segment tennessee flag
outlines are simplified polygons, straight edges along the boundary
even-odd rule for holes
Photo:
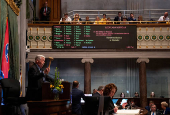
[[[3,78],[8,78],[9,64],[9,58],[8,54],[9,48],[9,32],[8,23],[8,19],[7,17],[6,24],[5,38],[4,41],[3,52],[2,57],[1,70],[0,74],[2,74],[0,76]]]

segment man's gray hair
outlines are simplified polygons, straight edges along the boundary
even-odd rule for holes
[[[98,89],[98,91],[100,91],[104,89],[104,86],[99,86]]]
[[[42,59],[41,58],[41,57],[45,58],[46,57],[42,55],[38,55],[35,57],[35,61],[38,60]]]

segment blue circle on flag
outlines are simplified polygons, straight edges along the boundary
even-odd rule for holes
[[[2,72],[0,69],[0,80],[4,78],[3,70]]]
[[[8,64],[8,54],[9,48],[9,44],[7,43],[5,47],[5,55],[6,61]]]

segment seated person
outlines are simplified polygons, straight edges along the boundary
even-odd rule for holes
[[[120,95],[120,97],[125,98],[125,94],[122,92]]]
[[[42,16],[42,21],[49,21],[50,19],[51,8],[49,7],[48,6],[47,0],[44,4],[44,7],[41,8],[40,13]]]
[[[136,108],[139,107],[135,104],[134,100],[130,100],[132,101],[131,102],[130,101],[131,105],[132,108]]]
[[[92,97],[97,91],[97,89],[93,89]]]
[[[170,108],[168,107],[168,103],[164,102],[161,103],[161,108],[163,109],[163,113],[161,114],[170,114]]]
[[[65,22],[66,21],[72,22],[70,21],[72,21],[70,17],[69,18],[68,13],[64,13]],[[62,21],[62,18],[59,20]]]
[[[126,16],[123,16],[123,21],[127,21],[127,20]],[[122,22],[119,24],[129,24],[129,22]]]
[[[95,21],[94,24],[102,24],[102,22],[101,22],[99,17],[97,16]]]
[[[114,106],[114,104],[112,100],[113,97],[117,91],[117,88],[115,84],[111,83],[107,85],[106,85],[103,92],[103,96],[109,96],[110,98],[110,100],[108,104],[109,107],[107,112],[110,114],[115,113],[117,112],[118,108]],[[122,106],[118,107],[121,109],[126,107],[125,106],[127,105],[127,103],[123,103]],[[105,112],[106,114],[106,111]]]
[[[146,106],[145,108],[146,110],[151,111],[151,105],[154,105],[154,102],[153,101],[149,101],[149,106]]]
[[[136,19],[134,17],[133,13],[130,13],[130,17],[126,20],[129,21],[136,21]]]
[[[143,21],[143,17],[141,15],[138,17],[138,21]],[[139,23],[141,22],[136,23],[138,24],[145,23],[143,22]]]
[[[73,21],[72,24],[80,24],[82,23],[78,21],[82,21],[82,20],[77,12],[74,16],[75,17],[71,20]]]
[[[159,21],[169,21],[168,12],[165,12],[163,17],[162,15],[158,20]]]
[[[91,22],[87,22],[90,21],[89,18],[89,16],[86,16],[86,20],[84,21],[87,21],[82,23],[85,24],[94,24]]]
[[[115,17],[114,21],[123,21],[122,13],[120,12],[118,12],[118,16]],[[116,22],[116,24],[120,24],[120,22]]]
[[[151,111],[148,111],[147,115],[161,115],[161,113],[156,109],[156,105],[154,104],[152,104],[151,107]]]
[[[65,19],[63,16],[62,21],[60,21],[60,24],[66,24]]]
[[[106,14],[103,14],[103,19],[102,17],[101,22],[103,22],[103,24],[106,24],[107,18],[106,19]]]
[[[139,93],[137,92],[135,92],[134,97],[135,98],[139,97]]]
[[[93,93],[93,96],[102,96],[103,94],[104,86],[99,86],[97,91],[94,95]]]
[[[155,97],[155,93],[153,92],[151,92],[150,96],[151,98]]]
[[[130,99],[132,100],[128,102],[128,104],[124,107],[127,109],[131,109],[138,108],[138,107],[135,103],[134,99]]]
[[[107,24],[113,24],[113,21],[112,23],[110,17],[108,17],[107,20]]]

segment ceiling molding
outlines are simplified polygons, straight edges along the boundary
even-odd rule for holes
[[[91,59],[96,58],[149,58],[147,59],[152,58],[170,58],[170,52],[29,52],[28,55],[28,59],[34,59],[36,55],[40,55],[38,54],[44,55],[47,59],[47,57],[60,58],[82,58],[80,59],[85,58],[86,59],[93,58]]]

